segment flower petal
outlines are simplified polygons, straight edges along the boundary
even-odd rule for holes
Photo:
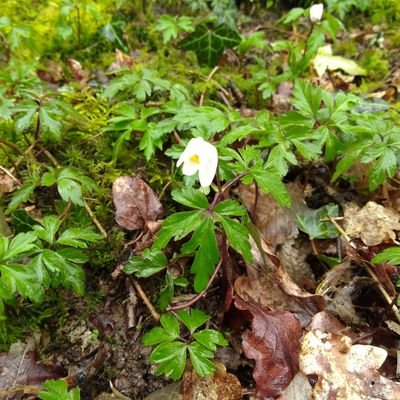
[[[183,164],[182,173],[187,176],[191,176],[195,174],[199,169],[199,164],[194,162],[189,159],[187,160],[185,160]]]
[[[207,145],[203,145],[201,154],[200,155],[199,178],[200,184],[203,188],[209,186],[212,182],[216,173],[217,168],[218,164],[218,153],[216,149],[211,143],[205,142]]]

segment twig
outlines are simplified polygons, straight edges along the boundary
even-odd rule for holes
[[[204,102],[204,100],[205,94],[207,90],[208,84],[216,72],[218,71],[219,67],[220,66],[215,66],[208,76],[205,83],[205,87],[202,93],[201,94],[199,102],[199,106],[202,106]]]
[[[101,233],[104,238],[108,237],[107,236],[107,233],[100,223],[97,218],[93,212],[90,208],[86,201],[84,201],[84,206],[87,212],[91,218],[93,222],[97,227]]]
[[[132,282],[128,279],[126,279],[126,285],[128,289],[129,294],[129,298],[127,304],[127,326],[128,330],[130,330],[135,327],[136,323],[136,319],[135,310],[137,306],[137,298],[134,287],[132,286]]]
[[[155,309],[148,297],[140,285],[133,277],[130,278],[136,290],[146,306],[154,319],[159,322],[160,316],[160,315]]]
[[[212,283],[215,279],[220,268],[221,268],[222,262],[222,257],[215,269],[214,272],[209,281],[206,288],[201,292],[193,298],[187,302],[179,305],[174,306],[170,306],[166,309],[169,311],[177,311],[191,306],[203,297],[207,292]]]
[[[20,181],[15,177],[14,176],[9,170],[4,167],[0,165],[0,170],[4,172],[7,175],[20,186],[22,185]]]

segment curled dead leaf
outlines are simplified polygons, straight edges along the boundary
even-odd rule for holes
[[[302,329],[299,321],[293,314],[287,311],[280,311],[276,312],[268,310],[255,303],[245,301],[238,296],[235,300],[235,306],[239,309],[248,311],[253,315],[252,325],[252,329],[244,335],[242,345],[247,358],[254,359],[256,364],[253,372],[253,376],[256,383],[256,388],[258,396],[262,399],[266,399],[279,396],[292,380],[299,370],[298,359],[300,348],[300,339],[302,335]]]
[[[124,228],[130,230],[134,230],[141,229],[150,230],[154,229],[154,223],[163,213],[163,207],[154,191],[140,178],[123,176],[116,179],[113,185],[113,201],[116,208],[116,212],[115,219],[118,224]]]
[[[301,371],[307,375],[318,375],[318,380],[312,391],[312,398],[316,400],[334,399],[339,400],[366,400],[375,399],[396,400],[400,399],[400,385],[384,377],[377,371],[386,359],[387,353],[385,349],[367,345],[352,345],[350,337],[332,333],[327,333],[317,329],[306,334],[301,345],[300,364]]]

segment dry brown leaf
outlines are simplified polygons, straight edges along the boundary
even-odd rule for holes
[[[113,185],[113,201],[116,208],[116,212],[115,219],[118,224],[126,229],[131,230],[144,229],[148,230],[153,224],[163,213],[163,207],[154,191],[141,179],[134,177],[123,176],[116,179]]]
[[[400,385],[380,375],[378,370],[388,356],[386,350],[377,347],[366,345],[352,345],[350,337],[332,333],[326,333],[318,329],[308,332],[302,342],[300,358],[300,370],[307,375],[318,375],[318,380],[312,390],[312,398],[316,400],[334,399],[339,400],[366,400],[375,399],[400,400]]]
[[[135,58],[131,56],[124,53],[118,49],[116,49],[115,52],[116,59],[109,67],[109,71],[114,71],[119,70],[126,67],[127,68],[131,68],[134,66],[135,62]]]
[[[271,245],[274,251],[276,246],[284,243],[288,239],[297,237],[299,232],[296,223],[296,215],[304,213],[307,209],[304,199],[304,195],[302,189],[295,184],[288,184],[287,188],[293,200],[291,208],[284,208],[280,206],[272,196],[272,195],[260,192],[258,196],[256,211],[254,214],[255,193],[255,189],[254,185],[246,185],[242,184],[237,188],[237,193],[241,201],[255,218],[254,223],[260,231],[264,239]]]
[[[254,261],[254,265],[248,267],[248,276],[239,277],[235,282],[234,287],[235,291],[240,297],[246,301],[254,302],[265,308],[277,311],[281,311],[285,310],[294,313],[304,327],[308,325],[313,315],[325,308],[324,300],[322,296],[318,294],[312,294],[300,288],[290,277],[282,264],[276,265],[272,263],[267,255],[272,253],[264,242],[261,242],[261,249],[256,246],[254,241],[252,241],[252,252]],[[263,265],[263,258],[263,254],[267,262],[266,266]]]
[[[400,230],[400,213],[390,208],[384,207],[374,202],[370,201],[364,207],[360,209],[357,205],[351,204],[346,207],[344,213],[344,224],[343,224],[346,234],[351,238],[359,238],[368,246],[378,245],[383,242],[392,241],[396,239],[396,235],[394,231]]]
[[[311,399],[312,386],[310,384],[306,376],[302,372],[298,372],[287,388],[286,388],[282,394],[277,400],[307,400]]]
[[[254,359],[256,364],[253,372],[253,376],[256,383],[256,388],[258,396],[262,399],[279,396],[292,380],[298,371],[298,359],[300,348],[299,342],[303,332],[299,321],[294,315],[287,311],[282,311],[276,312],[267,310],[254,303],[245,301],[237,296],[235,300],[235,306],[239,309],[248,311],[253,315],[252,326],[252,330],[247,332],[243,337],[242,345],[247,358]]]
[[[34,348],[33,340],[27,342],[27,344],[19,342],[12,344],[8,353],[0,353],[0,393],[19,385],[39,385],[46,380],[51,379],[56,379],[67,376],[66,372],[62,366],[58,364],[40,364],[37,359],[37,355]]]
[[[193,368],[189,368],[185,371],[182,382],[182,387],[181,392],[182,396],[182,400],[241,400],[243,395],[243,391],[240,383],[237,377],[227,372],[225,367],[221,362],[216,362],[217,368],[213,376],[200,377]]]
[[[18,185],[16,181],[10,176],[4,172],[0,170],[0,192],[9,193],[13,192]]]

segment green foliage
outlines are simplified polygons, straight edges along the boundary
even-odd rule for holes
[[[80,392],[79,388],[74,388],[68,391],[68,387],[67,383],[63,380],[46,380],[42,385],[42,390],[38,394],[38,398],[42,400],[80,400]]]
[[[84,272],[81,265],[88,261],[88,256],[82,251],[91,243],[99,241],[102,237],[88,228],[70,228],[65,230],[60,234],[61,221],[54,216],[45,216],[40,224],[35,222],[30,231],[18,233],[12,240],[0,235],[0,284],[1,288],[0,295],[0,302],[10,303],[17,294],[36,303],[41,303],[44,299],[45,289],[56,288],[61,285],[72,290],[79,295],[84,294]],[[33,222],[24,215],[24,231],[27,227],[26,221]],[[19,213],[20,219],[23,214]]]
[[[154,29],[162,33],[163,43],[167,43],[172,40],[177,38],[180,32],[191,32],[194,30],[193,23],[193,19],[185,16],[175,17],[168,15],[162,15],[157,22]]]
[[[336,228],[328,218],[328,216],[333,218],[338,217],[339,213],[338,206],[333,204],[328,204],[318,209],[309,211],[305,214],[297,217],[297,224],[298,228],[309,235],[310,239],[328,239],[335,238],[339,236],[339,232]]]
[[[240,43],[240,37],[236,31],[231,29],[226,24],[219,25],[215,28],[211,27],[206,24],[201,24],[196,27],[194,32],[189,34],[187,37],[180,42],[180,47],[185,50],[190,50],[195,51],[198,61],[200,65],[206,65],[213,68],[219,61],[224,51],[225,50],[234,47]]]
[[[337,14],[340,19],[344,19],[349,12],[354,9],[364,12],[371,6],[371,2],[368,0],[326,0],[328,11],[331,13]]]
[[[209,329],[197,330],[210,318],[200,310],[195,309],[177,311],[176,316],[169,314],[163,314],[160,319],[161,327],[154,328],[143,336],[143,344],[147,346],[157,345],[151,354],[150,360],[158,365],[156,375],[165,375],[175,380],[180,379],[183,374],[186,364],[188,354],[195,370],[201,376],[206,376],[212,374],[215,370],[215,365],[212,361],[215,352],[218,346],[226,346],[228,343],[222,334],[215,330]],[[182,339],[181,334],[181,324],[183,324],[190,333],[191,339],[187,340]]]
[[[398,247],[390,247],[375,256],[371,261],[375,263],[379,263],[386,262],[395,265],[400,265],[400,248]]]

